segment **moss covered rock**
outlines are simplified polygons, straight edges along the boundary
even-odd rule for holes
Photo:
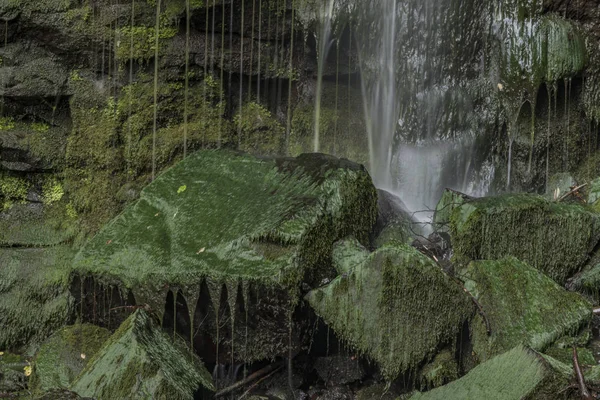
[[[465,279],[465,287],[476,297],[482,308],[489,325],[491,336],[487,334],[485,324],[478,319],[475,323],[473,338],[474,351],[482,362],[521,344],[526,345],[541,352],[564,335],[575,335],[591,321],[591,304],[577,294],[568,292],[538,270],[514,258],[508,258],[497,261],[480,261],[472,262],[464,273]]]
[[[452,211],[450,218],[450,230],[456,261],[467,262],[471,260],[492,260],[510,256],[517,257],[542,271],[559,283],[563,283],[584,265],[600,237],[600,216],[586,207],[580,205],[556,203],[536,195],[516,194],[495,197],[472,199]]]
[[[459,368],[454,353],[449,349],[447,349],[437,354],[435,358],[422,369],[419,376],[420,386],[421,390],[430,390],[458,379],[459,375]]]
[[[72,386],[72,390],[82,396],[92,397],[100,400],[105,399],[194,399],[194,393],[203,388],[210,391],[214,390],[210,374],[199,359],[176,340],[169,338],[144,310],[139,309],[125,321],[122,325],[108,340],[99,352],[93,357]]]
[[[340,259],[338,266],[341,275],[328,285],[312,291],[307,295],[307,299],[316,312],[337,334],[360,352],[376,362],[387,379],[393,380],[402,373],[414,369],[424,361],[431,360],[444,345],[454,344],[463,325],[473,314],[473,303],[458,284],[444,274],[437,264],[410,246],[395,243],[386,245],[371,253],[358,249],[355,241],[344,241],[337,245],[334,251],[334,259]]]
[[[68,291],[70,263],[74,254],[68,246],[56,246],[49,248],[28,249],[24,248],[0,248],[0,327],[0,349],[11,348],[27,343],[31,344],[42,340],[69,321],[74,301]]]
[[[478,399],[501,400],[539,399],[555,399],[558,392],[568,385],[570,377],[570,367],[549,358],[545,359],[540,354],[520,346],[479,365],[462,378],[449,384],[426,393],[419,393],[412,396],[410,400],[449,400]]]
[[[192,155],[171,169],[142,191],[140,199],[109,224],[78,254],[74,263],[75,273],[91,275],[97,280],[133,290],[138,304],[148,304],[160,314],[165,308],[165,288],[181,289],[191,310],[189,318],[195,318],[193,309],[204,286],[216,319],[220,317],[220,307],[225,306],[234,319],[238,309],[246,309],[250,318],[258,318],[258,312],[250,303],[262,308],[259,300],[267,288],[279,293],[268,297],[274,308],[271,317],[280,322],[275,315],[286,310],[291,311],[299,301],[298,295],[301,281],[317,282],[331,274],[330,262],[332,243],[352,233],[366,244],[376,217],[376,193],[366,170],[357,164],[324,155],[306,155],[293,159],[265,159],[224,151],[202,151]],[[274,356],[288,347],[289,334],[287,329],[269,328],[270,333],[253,331],[258,325],[250,323],[250,342],[244,350],[240,345],[235,356],[246,361]],[[217,344],[224,339],[216,326],[210,334]],[[246,336],[242,323],[238,323],[240,338],[239,343],[243,343]]]
[[[408,243],[412,241],[417,233],[420,231],[420,227],[403,202],[395,195],[384,190],[378,189],[378,218],[372,234],[372,243],[373,247],[377,248],[392,240],[395,240],[404,243]]]
[[[79,324],[62,328],[42,344],[35,358],[33,374],[30,385],[30,389],[36,392],[44,392],[56,389],[68,389],[70,385],[100,348],[110,335],[108,330],[89,324]]]

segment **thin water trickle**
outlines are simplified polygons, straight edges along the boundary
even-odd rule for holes
[[[184,98],[184,127],[183,150],[183,158],[185,159],[187,156],[187,148],[188,128],[189,88],[189,69],[190,47],[190,25],[191,17],[190,4],[190,0],[186,0],[186,34],[185,57],[185,89]]]
[[[321,10],[320,21],[321,24],[320,35],[317,39],[318,43],[318,52],[317,54],[318,70],[317,84],[315,97],[316,101],[315,106],[314,135],[314,140],[313,144],[314,152],[320,152],[320,133],[322,89],[324,73],[324,70],[329,50],[332,42],[331,38],[333,13],[333,9],[335,0],[328,0],[323,5]]]
[[[241,36],[240,43],[240,67],[239,72],[240,78],[239,101],[239,110],[240,116],[238,126],[238,148],[241,148],[242,136],[242,124],[244,119],[243,110],[244,112],[243,103],[243,93],[244,81],[243,77],[244,43],[245,7],[245,1],[243,0],[241,2],[241,12],[240,35]]]
[[[290,139],[291,130],[292,114],[292,85],[294,80],[293,59],[294,52],[295,30],[295,0],[292,0],[291,28],[290,45],[290,52],[288,70],[288,90],[287,113],[285,147],[285,151],[286,155],[289,155]]]
[[[131,22],[130,43],[129,66],[129,87],[130,91],[128,101],[128,110],[127,155],[127,163],[128,179],[132,178],[131,166],[132,154],[131,150],[132,142],[132,129],[133,97],[132,89],[133,79],[134,49],[134,34],[135,12],[135,0],[132,0],[131,11]]]
[[[158,107],[158,81],[159,59],[159,44],[160,22],[161,0],[157,0],[156,11],[155,39],[154,66],[154,90],[153,88],[154,96],[153,134],[152,147],[152,180],[154,180],[156,176],[156,149],[157,129]]]
[[[5,100],[5,96],[6,84],[5,78],[3,75],[2,82],[2,97],[0,107],[0,117],[4,117]],[[4,48],[6,51],[8,44],[8,21],[6,18],[5,22],[4,31]]]
[[[262,35],[262,0],[259,0],[259,10],[258,17],[259,21],[258,32],[258,61],[257,84],[257,102],[260,103],[261,93],[260,94],[261,80],[261,61],[262,49],[261,45]]]

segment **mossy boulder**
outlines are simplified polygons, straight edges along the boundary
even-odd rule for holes
[[[450,218],[454,209],[458,208],[471,198],[470,196],[451,189],[446,189],[436,207],[433,219],[434,227],[437,232],[449,232]]]
[[[486,324],[479,319],[475,319],[472,337],[474,350],[481,362],[521,344],[526,345],[538,351],[543,351],[556,341],[565,335],[575,336],[584,327],[590,323],[592,316],[590,303],[577,294],[568,292],[538,270],[514,258],[495,261],[473,261],[464,272],[465,286],[475,297],[481,306],[491,332],[488,336]]]
[[[419,375],[420,387],[423,390],[430,390],[441,386],[459,378],[459,367],[454,354],[449,348],[441,352],[429,363],[423,368]]]
[[[70,263],[74,252],[67,246],[56,246],[48,248],[0,248],[0,327],[0,349],[13,348],[26,343],[31,344],[43,340],[57,329],[69,321],[73,309],[74,299],[68,292]]]
[[[300,283],[305,282],[312,284],[332,275],[330,256],[333,243],[348,235],[354,235],[367,245],[376,216],[376,192],[366,170],[358,164],[319,154],[304,155],[297,158],[262,159],[226,151],[201,151],[192,155],[159,177],[141,193],[140,199],[110,223],[78,253],[74,263],[75,273],[93,276],[97,281],[133,290],[137,304],[148,304],[160,314],[165,309],[166,295],[165,288],[171,288],[176,293],[181,290],[190,309],[189,318],[193,320],[199,295],[207,295],[212,320],[220,317],[221,307],[235,319],[240,306],[250,316],[248,336],[242,323],[236,323],[235,340],[229,339],[231,345],[248,340],[247,346],[237,346],[235,357],[246,361],[268,358],[287,351],[289,339],[288,329],[261,331],[259,320],[272,318],[275,325],[281,325],[280,313],[291,312],[299,301]],[[264,315],[254,307],[263,307],[265,299],[259,294],[270,291],[267,302],[274,307]],[[217,344],[226,339],[215,325],[208,333]]]
[[[418,393],[412,396],[409,400],[440,400],[487,399],[491,400],[556,399],[556,395],[559,391],[568,386],[572,368],[557,361],[544,357],[532,350],[519,346],[478,366],[469,372],[466,376],[447,385],[425,393]]]
[[[315,310],[336,333],[358,351],[377,363],[386,379],[392,380],[405,372],[416,369],[422,362],[432,360],[445,345],[454,345],[464,324],[474,314],[474,304],[458,283],[445,274],[437,264],[410,246],[394,242],[384,246],[372,253],[360,248],[354,239],[338,243],[334,251],[334,259],[341,275],[326,286],[311,291],[306,298]]]
[[[471,199],[452,211],[450,218],[450,230],[455,257],[455,261],[466,264],[469,260],[491,260],[514,256],[542,271],[559,283],[562,284],[583,266],[600,238],[600,216],[583,205],[557,203],[536,195],[522,194],[514,194],[494,197]]]
[[[35,392],[44,392],[57,389],[68,389],[73,381],[85,367],[87,363],[103,345],[110,335],[108,330],[89,324],[79,324],[62,328],[43,343],[35,357],[33,374],[30,384],[30,389]]]
[[[71,389],[81,396],[99,399],[144,399],[148,398],[161,399],[193,399],[195,393],[203,390],[214,391],[211,375],[201,361],[182,344],[166,335],[146,311],[139,309],[134,312],[107,341],[99,352],[95,355],[72,385]]]
[[[389,192],[379,189],[378,192],[378,214],[377,221],[372,234],[372,246],[376,248],[381,246],[390,241],[395,240],[404,243],[408,243],[412,241],[417,233],[421,230],[415,219],[410,213],[405,205],[400,198]]]

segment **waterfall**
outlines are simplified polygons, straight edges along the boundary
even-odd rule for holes
[[[370,172],[377,186],[397,194],[413,212],[434,209],[445,187],[473,194],[486,195],[496,170],[486,159],[487,149],[480,149],[482,142],[477,140],[477,122],[471,93],[461,80],[465,74],[482,75],[482,68],[479,61],[473,62],[473,51],[478,45],[475,33],[480,26],[462,28],[461,20],[475,20],[482,6],[463,0],[383,0],[361,2],[358,7],[356,33],[366,128],[369,141]],[[458,48],[455,42],[459,39],[473,49]],[[425,220],[431,213],[416,213],[418,219]]]

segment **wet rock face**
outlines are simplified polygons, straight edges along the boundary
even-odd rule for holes
[[[376,362],[386,379],[393,380],[405,373],[415,370],[423,361],[433,358],[443,346],[460,339],[462,326],[473,316],[473,305],[466,293],[431,260],[413,248],[396,242],[391,242],[372,253],[362,250],[350,241],[337,244],[334,254],[340,276],[326,286],[312,291],[307,295],[307,299],[317,314],[323,318],[341,338],[347,341],[360,353]],[[424,286],[430,288],[425,293],[419,290]]]
[[[598,242],[600,235],[600,221],[597,214],[590,208],[576,204],[558,203],[535,195],[519,194],[469,200],[452,210],[450,218],[450,230],[453,249],[457,261],[464,263],[470,260],[494,260],[510,255],[518,258],[541,270],[560,284],[564,284],[568,278],[576,273],[585,263]]]

